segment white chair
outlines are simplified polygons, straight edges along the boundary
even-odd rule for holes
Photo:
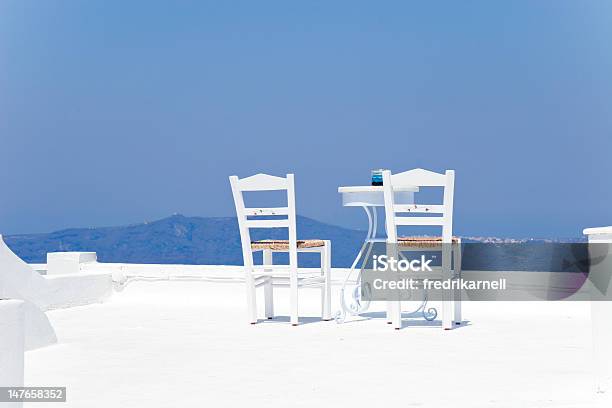
[[[461,272],[461,239],[452,236],[454,184],[455,175],[453,169],[441,174],[419,168],[392,175],[389,170],[383,171],[383,189],[384,193],[387,240],[388,244],[397,244],[397,250],[401,251],[408,250],[436,250],[442,252],[442,274],[441,279],[459,279]],[[399,186],[436,187],[443,187],[443,201],[442,205],[414,204],[394,204],[393,188]],[[447,291],[443,291],[442,312],[442,327],[448,330],[461,323],[461,293],[459,289],[452,291],[452,296]],[[439,226],[442,230],[442,237],[410,237],[398,236],[397,226]],[[398,300],[388,302],[387,320],[397,329],[401,328],[401,304]],[[451,267],[451,254],[453,258],[453,264]],[[422,216],[411,216],[415,214]]]
[[[290,292],[290,321],[293,326],[298,325],[298,289],[302,287],[321,287],[322,320],[331,320],[331,242],[324,240],[297,240],[294,182],[294,174],[288,174],[285,178],[262,174],[241,179],[231,175],[230,180],[239,224],[244,264],[248,313],[248,319],[251,324],[257,323],[256,287],[264,285],[265,305],[265,317],[271,320],[274,316],[273,305],[273,285],[289,284]],[[272,191],[275,190],[287,190],[287,207],[267,208],[245,208],[243,192],[254,191]],[[321,269],[319,274],[298,274],[298,252],[314,252],[320,254]],[[288,240],[269,240],[251,241],[250,232],[251,228],[288,228]],[[273,252],[289,252],[289,265],[273,265]],[[263,251],[263,265],[254,265],[253,251]]]

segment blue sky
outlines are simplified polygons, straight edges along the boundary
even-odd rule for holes
[[[559,1],[365,2],[353,1],[263,2],[45,1],[3,0],[0,4],[0,177],[0,233],[45,232],[72,226],[118,225],[156,219],[178,212],[188,215],[229,216],[234,214],[228,175],[247,176],[256,172],[296,173],[298,213],[334,224],[364,228],[364,215],[357,209],[341,208],[337,186],[367,184],[370,169],[382,167],[398,171],[418,167],[456,170],[455,231],[459,234],[514,236],[578,236],[584,227],[612,224],[612,46],[612,3],[601,1]]]

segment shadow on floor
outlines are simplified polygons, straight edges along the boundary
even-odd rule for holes
[[[272,319],[259,319],[257,324],[270,324],[281,323],[289,325],[290,320],[290,316],[276,316]],[[299,321],[299,325],[309,324],[314,323],[325,323],[328,321],[324,321],[319,317],[310,317],[300,316]],[[333,323],[333,318],[332,321]]]
[[[402,329],[413,327],[424,327],[441,329],[442,325],[442,321],[440,319],[436,319],[429,321],[423,318],[422,314],[411,312],[402,312]],[[356,322],[365,320],[378,319],[386,319],[386,312],[368,312],[360,314],[356,320],[347,321],[346,323]],[[454,330],[466,327],[472,325],[469,320],[462,320],[461,325],[455,325],[453,329]]]

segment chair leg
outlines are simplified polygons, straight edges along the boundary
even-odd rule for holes
[[[321,253],[321,272],[324,278],[324,283],[321,289],[322,316],[322,320],[331,320],[331,241],[325,241],[325,245]]]
[[[397,330],[401,329],[402,326],[401,309],[400,293],[397,291],[393,291],[389,294],[390,298],[387,302],[387,319],[388,323],[392,324],[392,327]]]
[[[397,330],[401,329],[402,325],[401,312],[401,303],[398,296],[398,299],[391,302],[392,303],[393,313],[392,320],[393,328]]]
[[[453,303],[450,291],[445,290],[443,291],[442,312],[442,328],[445,330],[449,330],[453,328]],[[444,244],[442,250],[442,280],[452,280],[451,261],[451,249],[450,245]]]
[[[462,296],[461,289],[457,288],[454,292],[454,300],[453,298],[454,306],[454,324],[459,326],[462,322]],[[453,259],[455,274],[455,279],[460,281],[461,277],[461,245],[453,245]]]
[[[271,276],[264,285],[265,311],[265,317],[268,319],[274,319],[273,292],[273,284]],[[273,265],[273,258],[271,250],[263,250],[263,261],[264,265]],[[270,269],[269,272],[273,272]]]
[[[245,274],[246,277],[245,282],[247,306],[248,318],[249,323],[253,324],[257,323],[257,311],[256,300],[255,283],[253,278],[252,269],[248,269]]]
[[[396,301],[390,292],[389,296],[390,296],[387,300],[386,320],[387,324],[392,324],[397,330],[398,326],[398,320],[396,317]],[[389,258],[393,258],[398,259],[398,249],[395,245],[387,243],[386,246],[386,253]],[[401,306],[398,305],[400,310],[400,314],[399,325],[401,325]]]
[[[299,322],[298,315],[298,274],[297,267],[291,267],[290,270],[290,321],[293,326],[297,326]]]
[[[272,279],[268,279],[268,280],[264,285],[265,308],[265,317],[268,319],[274,319],[273,292],[273,288]]]

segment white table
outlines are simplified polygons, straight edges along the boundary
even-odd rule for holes
[[[347,186],[339,187],[338,191],[342,196],[342,202],[343,206],[352,207],[362,207],[366,213],[368,220],[368,231],[363,244],[351,267],[341,291],[341,303],[342,311],[338,316],[337,320],[344,320],[345,314],[349,313],[353,315],[357,315],[365,311],[368,305],[361,303],[359,289],[359,277],[353,293],[352,303],[347,306],[344,292],[347,282],[355,270],[361,259],[363,259],[361,270],[370,253],[375,242],[385,242],[386,238],[376,238],[378,224],[377,207],[384,207],[384,201],[383,186],[369,186]],[[396,203],[401,204],[410,204],[414,203],[414,193],[419,191],[419,188],[415,186],[404,186],[394,188],[394,198]]]
[[[376,236],[377,222],[377,207],[384,207],[384,195],[382,186],[346,186],[338,188],[338,192],[342,195],[342,202],[343,206],[354,207],[362,207],[368,216],[368,233],[366,237],[366,241]],[[400,204],[410,204],[414,203],[414,193],[419,191],[419,187],[414,186],[395,187],[395,203]]]

